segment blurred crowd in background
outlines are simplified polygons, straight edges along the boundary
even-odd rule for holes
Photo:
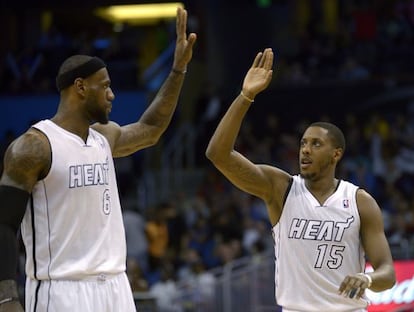
[[[347,179],[368,190],[376,199],[382,209],[386,233],[396,259],[414,258],[414,99],[409,97],[393,105],[373,107],[357,111],[341,109],[347,113],[335,114],[335,102],[329,111],[316,111],[311,98],[298,109],[278,103],[278,92],[285,86],[296,86],[291,92],[301,92],[301,88],[309,88],[325,84],[327,94],[333,82],[337,86],[370,82],[380,83],[385,88],[410,87],[414,77],[414,0],[378,1],[335,1],[337,8],[335,18],[331,18],[329,1],[275,1],[267,7],[261,7],[255,1],[239,2],[240,7],[232,9],[234,15],[241,14],[242,5],[262,12],[267,11],[289,12],[290,20],[276,22],[278,29],[243,35],[244,41],[237,53],[244,49],[249,50],[248,59],[264,46],[251,47],[247,43],[251,37],[273,37],[264,41],[275,47],[276,55],[274,80],[268,92],[273,103],[265,103],[259,99],[254,105],[267,107],[267,113],[258,117],[246,117],[236,148],[255,162],[274,164],[292,173],[297,172],[299,139],[308,122],[313,121],[308,112],[320,119],[334,122],[342,128],[347,140],[346,153],[339,167],[338,177]],[[146,169],[141,153],[117,162],[120,193],[122,198],[128,247],[128,271],[134,291],[147,291],[164,282],[187,279],[241,257],[271,250],[273,245],[266,209],[262,202],[235,189],[205,159],[204,152],[213,130],[235,94],[231,89],[243,78],[241,74],[224,83],[213,71],[206,74],[207,78],[193,102],[194,112],[189,120],[197,130],[195,149],[197,165],[205,173],[195,192],[179,192],[150,207],[138,207],[136,199],[137,182]],[[132,90],[145,92],[147,87],[142,81],[142,75],[175,38],[175,22],[166,22],[144,27],[134,27],[126,25],[115,31],[111,25],[100,22],[94,27],[68,28],[56,17],[44,28],[39,28],[39,35],[32,44],[18,43],[0,55],[0,95],[30,95],[55,93],[55,76],[61,61],[71,54],[87,54],[99,56],[107,62],[115,91]],[[209,57],[221,54],[220,50],[208,54],[211,37],[206,34],[215,22],[211,15],[203,15],[203,6],[189,3],[189,30],[199,33],[199,41],[195,49],[195,62],[211,64]],[[10,130],[3,134],[1,154],[17,134]],[[277,110],[288,110],[294,122],[280,117]],[[239,72],[244,73],[250,65],[241,62]],[[212,1],[210,11],[219,8],[218,1]],[[254,24],[250,15],[244,22]],[[168,132],[174,134],[174,124]],[[231,9],[222,7],[226,13]],[[221,68],[222,72],[232,68]]]
[[[246,43],[263,42],[275,48],[278,84],[312,84],[318,82],[337,80],[385,79],[412,82],[414,65],[409,61],[413,58],[414,14],[414,4],[412,0],[348,1],[344,0],[320,1],[297,0],[291,1],[278,0],[270,1],[268,7],[260,7],[261,1],[249,0],[237,1],[238,6],[232,5],[232,1],[189,1],[186,5],[189,12],[189,30],[199,33],[198,49],[194,57],[206,62],[209,41],[215,44],[207,32],[216,25],[228,22],[228,29],[239,28],[234,24],[245,13],[249,13],[251,34],[243,34],[245,42],[239,42],[239,49],[247,49]],[[63,59],[72,54],[89,54],[101,57],[109,64],[117,90],[144,88],[140,79],[143,73],[168,46],[175,37],[175,24],[170,21],[163,21],[154,25],[132,26],[127,24],[115,26],[95,16],[92,9],[70,8],[61,7],[54,10],[29,9],[38,14],[38,21],[34,22],[28,18],[29,12],[15,14],[20,26],[9,26],[12,34],[23,30],[30,31],[30,36],[21,35],[15,39],[4,40],[0,57],[0,93],[5,94],[37,93],[54,92],[56,71]],[[267,17],[265,21],[256,20],[252,13],[256,13],[261,17]],[[255,25],[264,25],[268,28],[259,32]],[[227,53],[224,46],[217,49],[217,53]],[[236,41],[241,34],[232,33]],[[252,51],[246,56],[250,61]],[[232,12],[232,16],[227,16],[227,12]],[[222,69],[230,72],[230,67]],[[217,37],[224,36],[216,32]],[[4,46],[5,42],[13,46]],[[11,14],[5,9],[4,14]],[[5,34],[5,39],[11,34]],[[257,49],[265,48],[259,45]]]

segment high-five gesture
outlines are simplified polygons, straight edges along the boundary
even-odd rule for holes
[[[272,71],[273,61],[273,52],[271,48],[268,48],[263,51],[257,54],[251,67],[247,73],[244,79],[242,90],[243,94],[250,99],[254,99],[257,94],[267,88],[272,78],[273,70]]]
[[[191,33],[187,36],[186,30],[187,24],[187,11],[181,8],[177,8],[176,31],[177,36],[176,41],[176,46],[175,50],[174,57],[173,69],[180,72],[185,72],[187,65],[190,61],[192,57],[192,52],[193,46],[197,38],[195,33]]]

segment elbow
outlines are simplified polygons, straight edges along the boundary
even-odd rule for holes
[[[156,145],[160,140],[160,137],[162,136],[157,136],[159,137],[154,137],[150,138],[147,142],[147,146],[145,147],[148,147]]]
[[[146,147],[154,146],[154,145],[158,144],[166,130],[166,128],[162,127],[152,126],[148,126],[144,136],[143,137],[141,142],[140,143],[144,145]]]
[[[214,156],[214,154],[210,147],[211,146],[208,146],[205,152],[205,155],[207,159],[212,160],[212,159]]]
[[[156,145],[160,140],[164,132],[157,129],[157,131],[155,131],[149,132],[149,134],[145,139],[145,147],[148,147]]]
[[[205,152],[205,155],[207,159],[209,159],[214,165],[218,160],[218,154],[215,148],[213,147],[209,144]]]
[[[230,157],[229,159],[230,154],[224,153],[222,151],[218,151],[217,149],[210,146],[206,150],[205,155],[217,169],[223,168],[227,166],[229,162]]]

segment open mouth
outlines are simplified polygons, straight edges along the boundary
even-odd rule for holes
[[[312,161],[311,160],[307,158],[303,158],[302,160],[301,158],[300,164],[302,168],[308,168],[312,163]]]

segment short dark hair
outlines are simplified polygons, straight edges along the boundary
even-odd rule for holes
[[[58,91],[61,91],[74,83],[75,79],[80,78],[85,78],[91,75],[96,72],[102,68],[106,67],[106,64],[101,59],[97,57],[93,57],[85,55],[75,55],[70,57],[64,61],[59,70],[58,74],[56,78],[56,84]]]
[[[327,122],[314,122],[308,127],[320,127],[324,129],[328,130],[328,134],[331,139],[333,144],[336,148],[341,148],[344,152],[345,150],[346,144],[344,135],[341,129],[335,125],[331,123]]]
[[[85,63],[89,61],[93,58],[92,56],[84,55],[75,55],[68,57],[61,65],[58,72],[58,76],[64,73],[74,69]]]

